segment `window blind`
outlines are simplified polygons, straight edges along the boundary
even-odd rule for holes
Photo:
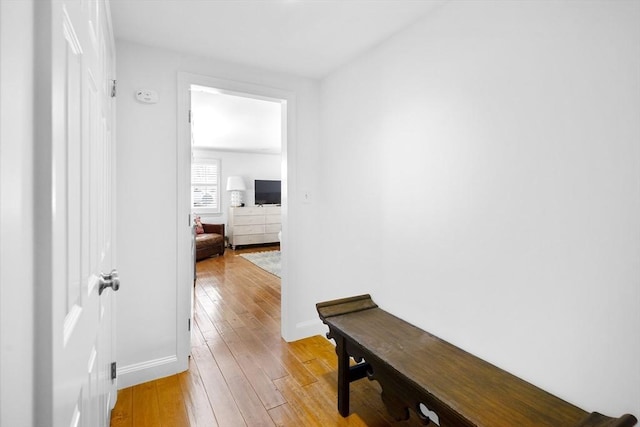
[[[219,161],[207,162],[197,162],[193,161],[191,169],[192,208],[203,208],[210,211],[219,212],[220,207],[219,192]]]

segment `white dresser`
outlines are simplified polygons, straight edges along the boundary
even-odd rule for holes
[[[281,230],[281,206],[265,206],[263,207],[255,206],[253,207],[231,207],[229,212],[227,232],[229,239],[229,243],[232,248],[240,246],[256,244],[273,243],[278,242],[278,234]]]

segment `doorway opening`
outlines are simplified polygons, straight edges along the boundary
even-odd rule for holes
[[[177,279],[178,327],[192,318],[193,286],[181,286],[194,280],[194,247],[192,227],[194,217],[193,200],[198,196],[207,202],[206,207],[201,204],[194,213],[212,222],[228,224],[231,195],[227,190],[228,177],[241,177],[246,188],[241,202],[248,206],[255,205],[254,181],[259,180],[281,180],[281,232],[279,236],[281,252],[281,335],[286,336],[285,327],[288,316],[286,306],[288,282],[287,256],[288,216],[288,194],[291,183],[289,179],[291,165],[287,162],[288,140],[294,130],[295,98],[293,93],[252,84],[220,79],[187,73],[178,73],[178,84],[177,201],[178,246],[177,251]],[[218,176],[214,186],[195,190],[192,186],[191,175],[192,159],[211,162],[218,165]],[[178,355],[186,361],[190,351],[190,332],[186,329],[178,337]],[[246,116],[251,114],[262,117],[252,129],[246,129]],[[214,103],[219,107],[215,113],[210,110]],[[232,115],[220,116],[222,109]],[[274,125],[273,118],[280,118]],[[258,137],[268,134],[265,138]]]

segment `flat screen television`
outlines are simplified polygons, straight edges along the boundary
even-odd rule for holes
[[[255,205],[273,204],[280,205],[281,203],[281,180],[255,180]]]

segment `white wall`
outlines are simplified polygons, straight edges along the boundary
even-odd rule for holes
[[[254,179],[281,180],[282,158],[281,154],[266,154],[222,151],[218,151],[205,149],[193,149],[193,155],[195,159],[217,158],[221,160],[221,213],[216,215],[212,214],[199,214],[205,223],[227,224],[228,210],[230,206],[231,197],[231,193],[226,191],[227,178],[230,176],[242,176],[248,191],[243,192],[242,199],[246,206],[253,206],[255,201],[254,192]]]
[[[308,281],[303,277],[310,273],[305,259],[307,242],[313,242],[315,230],[305,229],[306,221],[316,222],[312,205],[299,203],[298,185],[314,190],[318,173],[318,145],[319,84],[315,81],[182,54],[117,40],[117,76],[118,82],[117,115],[117,232],[119,268],[122,285],[118,294],[117,341],[120,388],[176,372],[180,367],[176,360],[177,335],[176,324],[186,325],[186,319],[177,319],[178,311],[176,304],[178,288],[176,276],[177,219],[176,215],[177,73],[184,72],[259,85],[295,93],[297,110],[294,134],[289,135],[287,172],[289,184],[287,253],[288,273],[287,279],[293,289],[300,281],[313,286],[315,277]],[[144,104],[134,101],[134,91],[141,88],[156,90],[160,96],[158,104]],[[289,339],[307,334],[297,328],[298,319],[294,310],[289,310],[292,319],[282,319]],[[306,312],[314,310],[311,303]]]
[[[35,107],[34,92],[34,77],[35,5],[33,1],[10,2],[0,1],[0,236],[0,427],[32,426],[35,420],[36,394],[34,347],[36,343],[35,315],[34,230],[36,224],[34,220],[34,113]]]
[[[322,86],[322,139],[319,207],[325,268],[320,270],[322,286],[301,297],[310,302],[368,292],[385,309],[585,409],[619,416],[626,411],[640,416],[640,27],[640,3],[626,1],[552,2],[449,2],[416,24],[327,77]]]

